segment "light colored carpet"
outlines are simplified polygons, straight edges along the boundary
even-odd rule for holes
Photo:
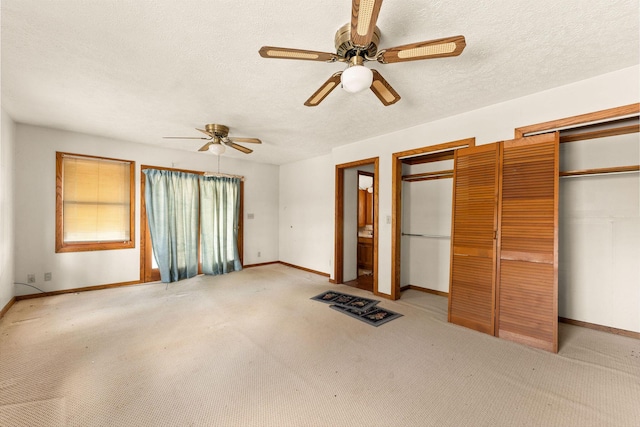
[[[280,265],[268,265],[218,277],[199,277],[168,285],[158,283],[19,301],[0,321],[0,425],[5,426],[420,426],[640,426],[640,344],[638,340],[560,324],[560,354],[550,354],[446,323],[447,298],[409,290],[397,302],[382,300],[379,305],[405,315],[376,328],[331,309],[328,305],[308,299],[328,289],[371,297],[366,291],[328,284],[327,278]]]

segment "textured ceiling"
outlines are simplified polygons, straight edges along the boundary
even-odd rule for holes
[[[379,71],[403,98],[396,104],[385,108],[370,90],[353,95],[336,88],[319,106],[311,108],[302,104],[331,74],[344,68],[344,64],[260,58],[257,51],[264,45],[334,52],[334,33],[350,19],[350,0],[301,1],[155,0],[2,0],[2,106],[15,121],[185,150],[197,150],[202,140],[165,140],[163,136],[201,136],[194,128],[217,122],[231,127],[230,136],[262,138],[263,142],[250,156],[228,149],[226,155],[258,162],[280,164],[329,153],[332,148],[638,64],[639,60],[639,5],[637,0],[448,0],[386,0],[377,23],[381,31],[380,48],[462,34],[468,45],[459,57],[383,65],[369,62],[368,66]]]

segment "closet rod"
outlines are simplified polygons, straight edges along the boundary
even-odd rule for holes
[[[428,172],[424,173],[405,175],[402,176],[402,180],[407,182],[418,181],[433,179],[452,178],[453,176],[453,169],[449,170],[445,170]]]
[[[402,236],[411,236],[418,237],[431,238],[435,238],[450,239],[450,236],[442,235],[419,234],[410,233],[402,233]]]
[[[560,177],[571,177],[593,175],[597,175],[617,173],[625,173],[636,172],[640,171],[640,165],[634,165],[632,166],[615,167],[607,168],[589,169],[569,171],[560,172]]]

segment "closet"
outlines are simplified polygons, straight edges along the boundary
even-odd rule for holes
[[[640,144],[639,122],[637,117],[592,125],[560,132],[560,176],[558,302],[559,321],[592,327],[599,327],[616,333],[640,338],[640,270],[637,265],[640,257]]]
[[[451,217],[454,150],[447,150],[440,152],[419,155],[402,160],[402,209],[401,248],[402,256],[400,264],[401,271],[400,275],[401,289],[413,289],[446,297],[449,289],[449,272]]]
[[[475,146],[475,138],[467,138],[394,153],[392,160],[392,213],[387,219],[391,224],[392,234],[391,299],[400,299],[401,292],[407,289],[413,289],[442,296],[448,296],[450,277],[450,238],[451,226],[454,150]]]
[[[448,321],[495,336],[554,352],[558,351],[558,321],[583,326],[636,338],[640,337],[640,270],[636,267],[640,254],[640,170],[639,103],[515,129],[518,139],[457,150],[455,160],[449,304]]]
[[[558,133],[552,133],[456,150],[455,155],[449,303],[448,317],[451,322],[493,335],[557,353],[558,174]]]

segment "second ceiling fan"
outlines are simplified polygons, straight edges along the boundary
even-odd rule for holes
[[[459,55],[466,46],[464,35],[408,44],[378,51],[380,32],[376,25],[382,0],[352,0],[351,21],[339,29],[335,36],[336,54],[332,53],[268,46],[264,46],[258,51],[262,57],[269,58],[308,60],[326,62],[347,62],[348,69],[334,73],[305,103],[306,106],[317,106],[340,83],[347,92],[358,92],[369,87],[386,107],[400,100],[400,96],[381,75],[378,71],[364,67],[365,62],[374,60],[382,64],[455,56]]]
[[[224,146],[228,146],[249,155],[253,150],[235,143],[237,142],[261,144],[261,140],[256,138],[228,137],[229,127],[219,124],[207,124],[204,129],[195,128],[199,131],[208,136],[206,137],[162,137],[166,139],[198,139],[207,141],[198,151],[202,152],[209,151],[218,155],[222,154],[225,150]]]

